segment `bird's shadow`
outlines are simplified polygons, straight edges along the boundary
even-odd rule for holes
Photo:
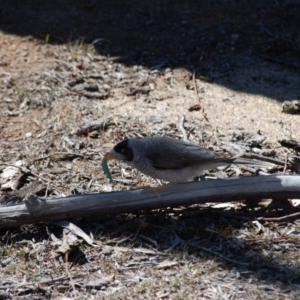
[[[163,253],[170,253],[174,255],[184,252],[187,256],[198,257],[200,261],[211,259],[215,259],[221,262],[224,268],[230,270],[234,267],[246,278],[253,276],[257,279],[272,284],[278,284],[279,282],[287,287],[300,284],[300,269],[296,261],[290,257],[297,257],[296,236],[285,234],[289,228],[294,228],[298,217],[280,222],[254,222],[252,220],[267,217],[281,217],[291,213],[283,210],[270,210],[263,208],[254,211],[244,208],[230,210],[205,208],[196,207],[193,209],[171,211],[166,212],[162,210],[152,211],[148,214],[139,216],[125,215],[107,220],[98,220],[102,227],[101,236],[108,234],[111,237],[124,239],[124,235],[130,237],[124,244],[155,249]],[[286,249],[293,249],[289,254]]]

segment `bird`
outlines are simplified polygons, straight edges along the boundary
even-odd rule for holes
[[[200,175],[205,171],[232,164],[242,164],[253,165],[261,167],[269,167],[271,163],[244,158],[236,155],[232,155],[219,154],[190,142],[164,136],[154,136],[142,138],[132,138],[126,139],[116,144],[112,150],[106,155],[105,159],[108,160],[116,159],[124,162],[128,165],[153,178],[158,179],[172,183],[181,183],[191,180]]]

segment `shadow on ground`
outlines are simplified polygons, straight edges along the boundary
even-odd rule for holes
[[[262,95],[279,101],[296,99],[300,96],[299,81],[300,60],[298,55],[300,48],[300,1],[236,1],[224,0],[214,1],[204,0],[200,1],[190,0],[181,1],[167,0],[99,1],[95,0],[83,1],[76,0],[48,1],[26,0],[2,1],[0,13],[0,29],[7,33],[23,36],[32,36],[42,41],[57,44],[69,42],[76,43],[92,43],[101,54],[116,57],[122,63],[129,65],[142,64],[150,68],[185,68],[216,83],[238,91]]]
[[[93,232],[95,238],[101,240],[101,246],[95,250],[98,255],[106,251],[104,245],[114,245],[114,241],[119,241],[115,246],[128,249],[152,249],[162,254],[162,258],[167,256],[171,260],[180,261],[188,259],[191,263],[200,264],[208,262],[215,267],[220,265],[230,273],[239,274],[236,280],[241,281],[258,282],[261,288],[272,289],[271,285],[282,290],[294,289],[300,282],[299,262],[288,257],[299,255],[297,242],[291,239],[283,240],[262,237],[259,235],[250,237],[246,221],[239,219],[224,218],[224,214],[218,215],[217,211],[211,211],[208,207],[197,212],[196,210],[178,217],[161,214],[141,218],[147,226],[143,228],[139,218],[128,215],[99,219],[81,219],[77,224],[87,232]],[[59,227],[50,224],[42,225],[27,225],[20,229],[3,232],[2,246],[17,247],[20,243],[25,244],[33,241],[38,245],[47,241],[47,250],[55,251],[54,246],[49,244],[49,232],[62,239],[62,234]],[[71,253],[74,257],[73,264],[83,265],[90,263],[85,254],[92,251],[90,247],[86,248],[82,245]],[[242,210],[237,211],[251,218],[252,213]],[[265,209],[257,212],[257,217],[265,215]],[[266,228],[273,226],[265,223]],[[290,226],[287,221],[284,226]],[[280,216],[283,212],[275,213]],[[276,228],[283,227],[276,224]],[[110,256],[105,255],[109,261]],[[210,268],[206,265],[208,273]],[[122,260],[121,264],[127,262]],[[216,268],[215,272],[220,272]]]

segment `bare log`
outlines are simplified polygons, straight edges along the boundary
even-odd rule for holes
[[[7,227],[16,227],[25,224],[80,217],[108,215],[141,211],[166,207],[175,207],[210,202],[224,202],[242,200],[246,200],[250,201],[263,198],[283,199],[292,198],[300,198],[300,176],[258,176],[254,177],[244,177],[177,184],[175,185],[170,185],[156,189],[149,188],[126,191],[92,194],[87,194],[71,196],[63,198],[43,198],[34,196],[30,196],[28,200],[24,201],[20,204],[7,206],[2,204],[0,207],[0,228]]]

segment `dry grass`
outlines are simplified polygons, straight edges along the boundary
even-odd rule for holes
[[[51,45],[33,38],[23,38],[0,31],[1,42],[0,57],[5,63],[1,64],[0,91],[0,164],[13,165],[19,161],[30,170],[33,174],[16,173],[13,182],[19,184],[8,189],[2,186],[8,182],[0,181],[0,198],[12,194],[37,179],[43,184],[37,193],[42,196],[69,195],[73,193],[107,192],[144,186],[158,186],[157,182],[122,164],[113,164],[109,167],[117,183],[111,185],[100,168],[102,156],[116,143],[125,137],[155,135],[153,134],[181,137],[180,120],[185,116],[184,127],[190,140],[218,151],[232,142],[240,144],[248,151],[264,152],[282,160],[291,152],[278,144],[279,139],[300,140],[300,117],[281,113],[281,104],[273,99],[292,98],[299,92],[299,74],[290,68],[274,62],[264,60],[259,56],[233,59],[240,67],[217,72],[213,67],[203,75],[201,70],[195,75],[201,105],[206,111],[189,111],[190,107],[198,103],[194,88],[192,72],[178,66],[174,68],[151,68],[139,61],[129,64],[119,62],[112,56],[97,53],[96,49],[80,40],[59,45]],[[101,218],[69,220],[94,239],[94,246],[88,245],[83,239],[55,224],[39,224],[23,226],[17,229],[1,229],[0,249],[2,270],[0,276],[0,298],[29,299],[298,299],[300,279],[299,268],[299,219],[276,222],[253,222],[253,216],[274,217],[289,213],[282,209],[266,208],[249,209],[243,204],[235,203],[221,208],[207,205],[163,211],[145,212],[139,216],[131,214]],[[225,177],[251,174],[236,168],[209,173],[205,177]],[[259,132],[264,140],[253,146],[253,134]],[[215,44],[205,39],[202,46],[207,50]],[[228,58],[220,54],[219,63]],[[228,47],[220,42],[215,48]],[[6,167],[0,165],[0,176]],[[289,168],[287,172],[291,174],[295,171]]]

